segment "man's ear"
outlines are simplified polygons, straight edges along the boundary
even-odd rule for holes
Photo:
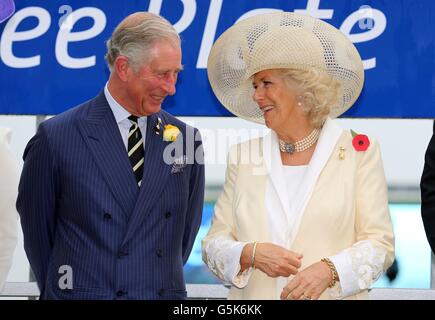
[[[129,68],[128,58],[124,56],[118,56],[115,60],[114,65],[114,69],[115,69],[118,76],[123,82],[127,81]]]

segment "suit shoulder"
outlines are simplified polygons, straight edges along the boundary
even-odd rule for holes
[[[198,129],[192,126],[177,118],[171,114],[163,110],[162,110],[159,112],[163,119],[165,124],[170,124],[179,127],[180,129],[182,128],[198,130]]]
[[[252,148],[254,147],[258,147],[262,146],[263,141],[263,137],[256,137],[258,138],[253,138],[239,143],[235,146],[238,146],[236,147],[243,151],[248,151]]]
[[[48,130],[64,129],[72,123],[80,119],[84,119],[89,111],[93,104],[95,99],[91,99],[79,105],[73,107],[53,117],[48,119],[43,122],[43,126]]]
[[[254,152],[254,150],[259,152],[262,153],[263,139],[263,137],[256,137],[258,138],[254,138],[232,145],[229,149],[229,153],[230,157],[234,157],[234,156],[238,157],[243,154],[250,155]]]
[[[377,139],[362,132],[353,132],[350,130],[344,130],[341,136],[336,145],[336,152],[339,154],[344,153],[344,155],[349,154],[355,161],[355,163],[358,167],[363,166],[368,163],[377,163],[378,161],[382,162],[381,151],[380,146]],[[343,151],[339,150],[344,147]]]
[[[379,144],[378,140],[374,137],[366,134],[362,132],[356,132],[352,130],[344,130],[339,140],[340,142],[345,144],[355,151],[365,151],[371,149],[371,147],[378,148]]]

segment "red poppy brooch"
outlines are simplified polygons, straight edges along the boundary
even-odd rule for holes
[[[369,139],[366,135],[360,134],[358,134],[352,130],[351,129],[352,138],[353,136],[352,144],[356,151],[366,151],[368,148],[370,144],[370,140]]]

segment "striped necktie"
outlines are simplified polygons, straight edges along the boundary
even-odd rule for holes
[[[132,115],[128,118],[132,124],[129,130],[128,139],[128,156],[134,172],[136,180],[140,187],[143,174],[144,162],[144,149],[143,138],[140,129],[138,125],[138,117]]]

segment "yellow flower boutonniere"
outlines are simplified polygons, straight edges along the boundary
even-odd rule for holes
[[[180,129],[179,131],[178,127],[169,124],[164,126],[163,136],[163,140],[168,142],[172,142],[176,140],[178,135],[180,134]]]

